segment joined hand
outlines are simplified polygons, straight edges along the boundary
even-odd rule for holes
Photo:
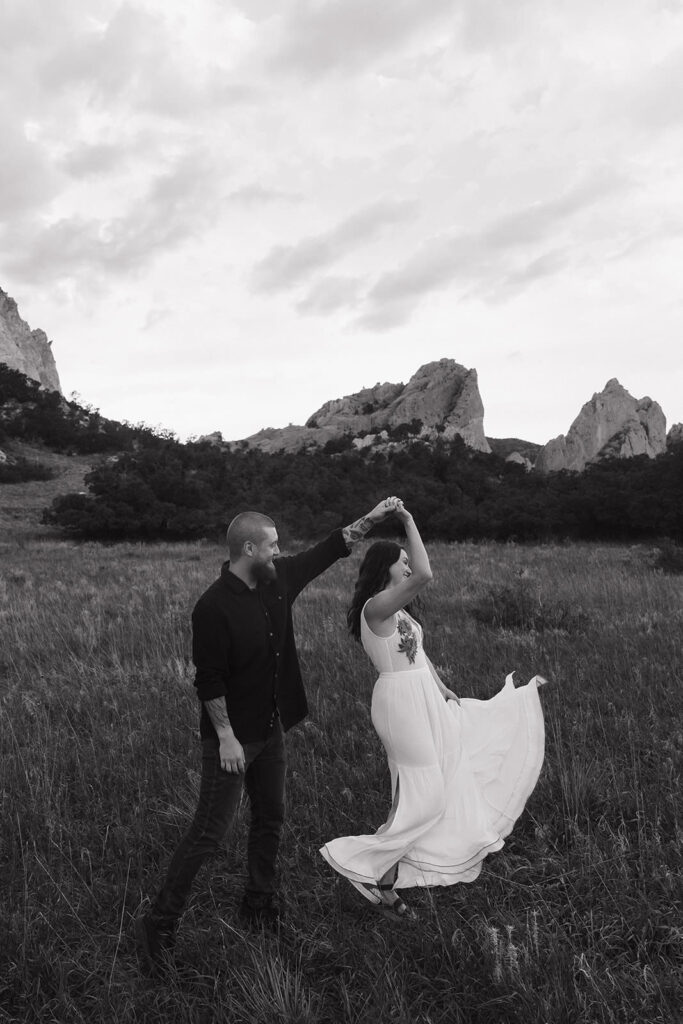
[[[395,496],[390,496],[379,502],[371,511],[367,516],[376,522],[381,521],[391,514],[397,511],[398,506],[402,504],[401,500]]]

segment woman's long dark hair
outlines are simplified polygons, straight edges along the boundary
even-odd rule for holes
[[[378,540],[369,547],[360,566],[352,601],[347,613],[347,622],[349,630],[356,640],[360,640],[360,618],[365,602],[385,588],[390,579],[389,568],[399,560],[402,548],[398,543],[388,540]],[[415,600],[405,608],[412,615],[411,608],[415,605]]]

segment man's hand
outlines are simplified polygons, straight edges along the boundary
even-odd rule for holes
[[[231,734],[222,736],[219,741],[219,750],[220,766],[222,770],[231,773],[243,773],[245,769],[244,749],[232,732]]]
[[[245,769],[244,751],[233,731],[228,715],[225,697],[219,697],[203,702],[219,739],[219,756],[221,770],[232,773],[242,773]]]

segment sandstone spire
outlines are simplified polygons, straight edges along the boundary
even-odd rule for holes
[[[666,420],[660,406],[648,397],[634,399],[614,377],[607,382],[602,392],[595,394],[583,407],[567,433],[549,441],[539,453],[535,463],[535,470],[549,472],[563,469],[581,471],[589,463],[608,457],[626,458],[643,454],[654,457],[666,450]]]
[[[37,381],[46,388],[56,391],[61,391],[55,360],[51,350],[51,343],[41,329],[31,330],[29,326],[19,315],[16,302],[0,288],[0,361]]]

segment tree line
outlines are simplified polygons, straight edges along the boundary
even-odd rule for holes
[[[61,495],[46,513],[45,521],[79,537],[106,539],[158,539],[219,538],[233,515],[249,507],[274,515],[285,536],[307,539],[352,519],[384,493],[400,493],[412,509],[426,538],[447,540],[482,539],[529,541],[560,539],[638,540],[668,537],[683,541],[683,445],[651,461],[647,456],[597,463],[580,474],[561,472],[542,477],[493,456],[469,450],[459,439],[430,445],[417,441],[387,455],[366,450],[331,454],[323,451],[265,454],[258,451],[229,452],[207,443],[181,443],[167,439],[162,445],[127,452],[94,468],[86,478],[88,493]]]
[[[5,364],[0,362],[0,446],[11,439],[40,443],[51,449],[62,452],[93,455],[130,449],[135,443],[141,443],[148,447],[172,437],[168,432],[159,431],[142,424],[133,425],[106,418],[96,409],[65,398],[58,392],[45,389],[37,382]]]
[[[495,455],[472,451],[458,438],[430,443],[408,439],[395,451],[354,450],[349,436],[312,451],[266,454],[256,450],[230,450],[207,441],[180,442],[169,432],[107,420],[96,411],[43,389],[16,371],[0,366],[0,441],[9,436],[40,442],[53,449],[101,456],[86,478],[87,492],[60,495],[45,512],[43,521],[76,538],[107,540],[173,540],[221,537],[233,514],[250,507],[274,515],[284,538],[308,539],[349,521],[384,494],[399,493],[409,504],[426,538],[446,540],[483,539],[527,541],[577,539],[634,541],[667,537],[683,542],[683,445],[674,446],[657,458],[609,459],[587,467],[582,473],[560,472],[542,476]]]

